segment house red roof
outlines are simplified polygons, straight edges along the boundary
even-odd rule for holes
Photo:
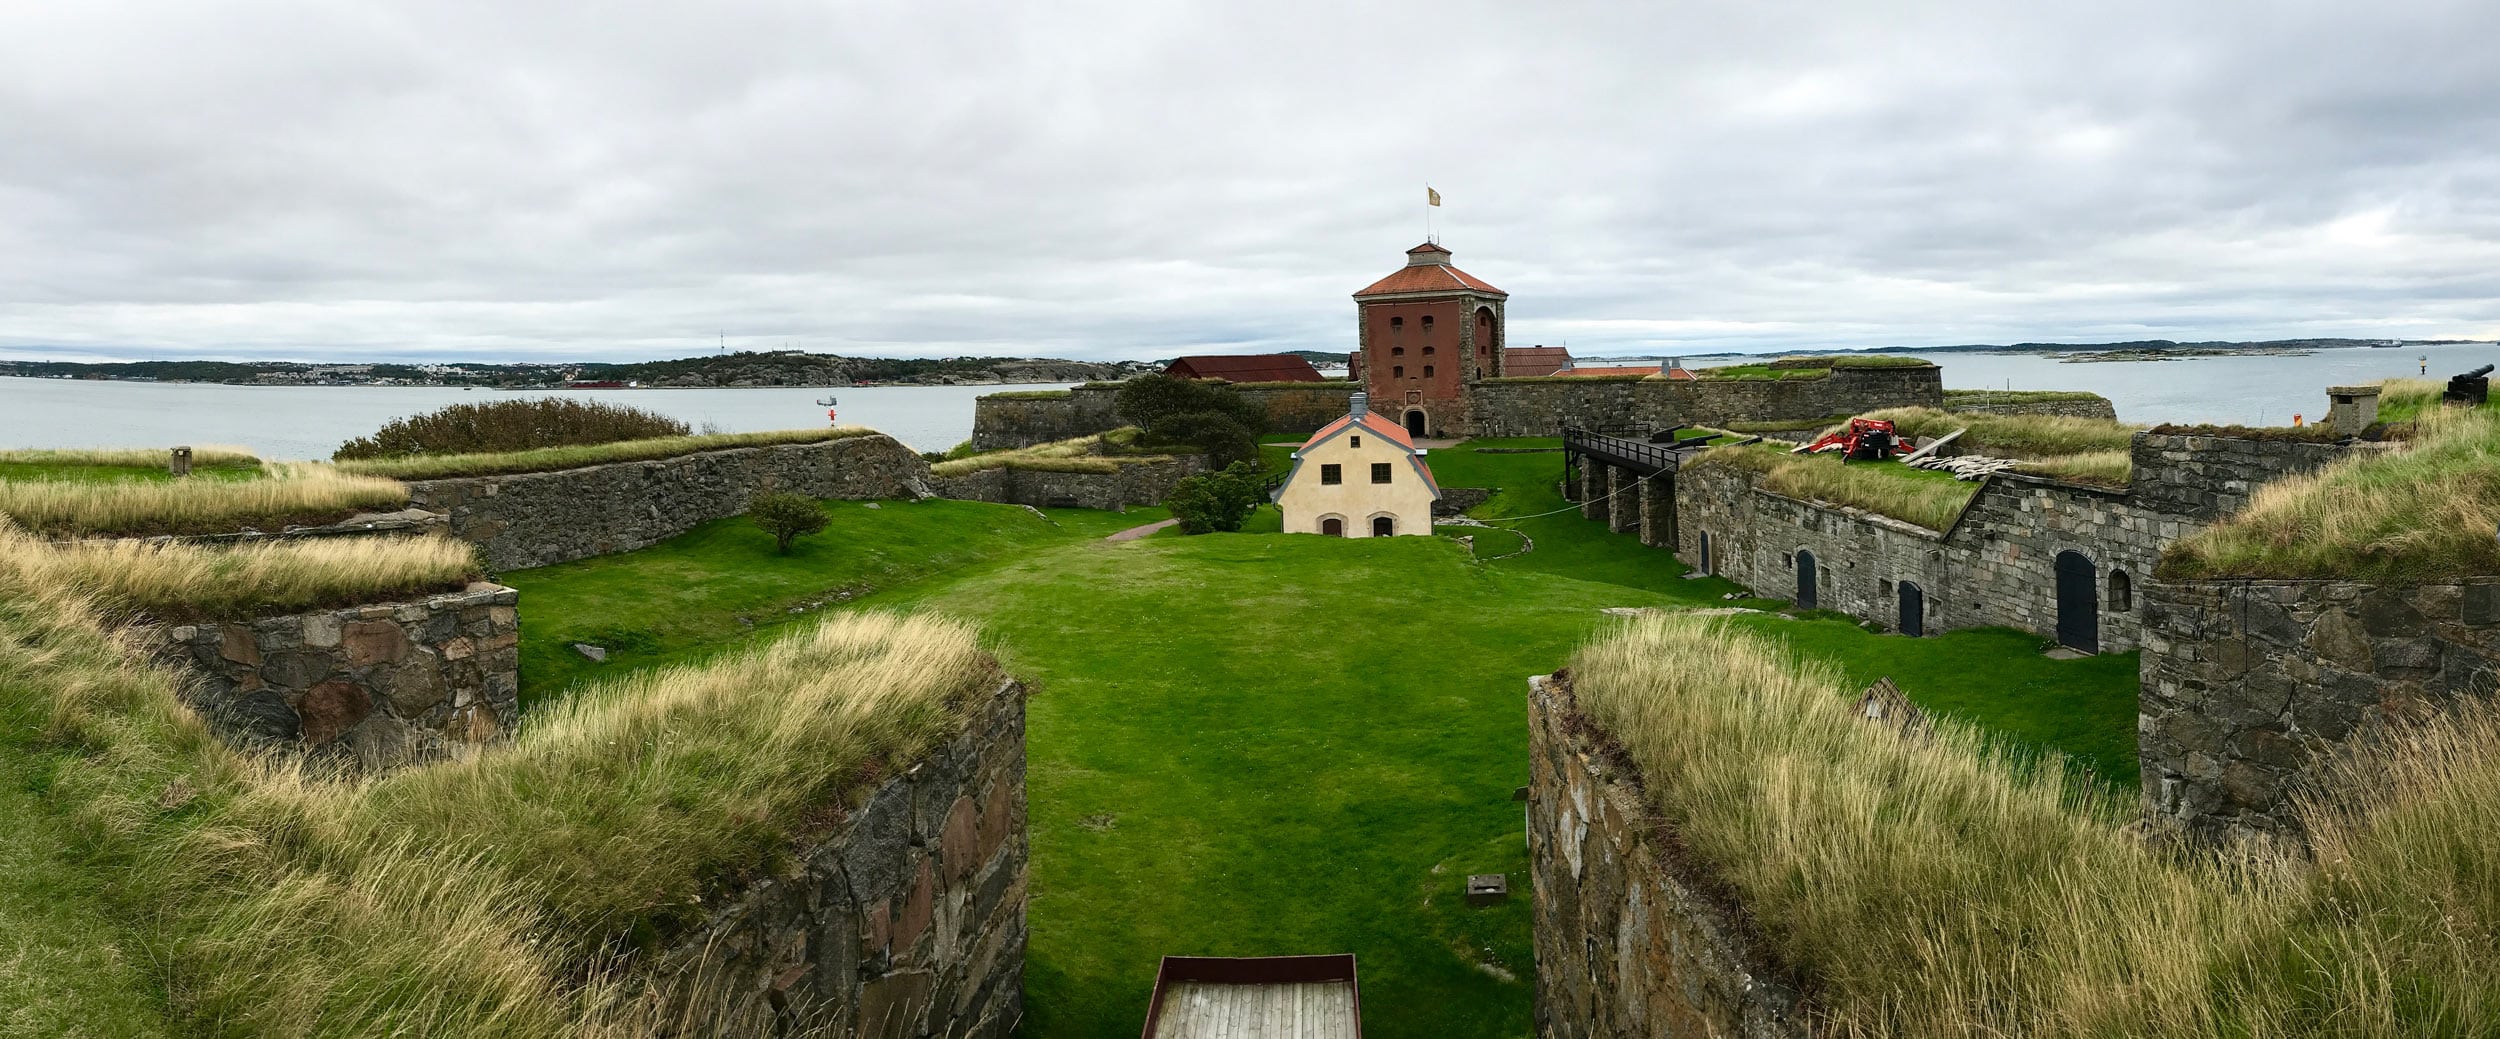
[[[1322,375],[1304,357],[1288,354],[1261,354],[1257,355],[1198,355],[1179,358],[1168,367],[1165,374],[1185,378],[1218,378],[1234,382],[1324,381]]]
[[[1380,414],[1368,411],[1359,418],[1350,415],[1339,418],[1314,434],[1295,451],[1296,466],[1294,472],[1298,473],[1301,453],[1353,427],[1380,436],[1403,449],[1435,499],[1440,497],[1437,481],[1405,429]]]
[[[1528,347],[1505,347],[1503,351],[1503,368],[1505,375],[1515,377],[1538,377],[1552,375],[1571,362],[1567,347],[1532,346]]]
[[[1449,264],[1450,251],[1430,241],[1408,251],[1409,265],[1354,294],[1358,298],[1367,296],[1408,293],[1468,291],[1507,298],[1507,293]]]

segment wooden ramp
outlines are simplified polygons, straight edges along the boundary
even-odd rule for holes
[[[1361,1039],[1359,994],[1352,955],[1250,958],[1166,957],[1160,968],[1143,1039]]]

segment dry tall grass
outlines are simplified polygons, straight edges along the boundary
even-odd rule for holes
[[[1950,527],[1976,493],[1978,484],[1956,480],[1946,473],[1912,469],[1892,463],[1844,463],[1836,454],[1808,455],[1789,454],[1785,447],[1755,444],[1718,446],[1701,453],[1688,467],[1729,466],[1761,474],[1760,487],[1787,496],[1859,508],[1938,531]]]
[[[231,533],[248,526],[263,530],[335,522],[360,512],[399,509],[408,503],[407,489],[394,479],[345,474],[331,467],[305,464],[273,468],[271,478],[236,481],[181,480],[104,482],[0,481],[0,515],[38,533],[57,536],[129,536]]]
[[[987,453],[937,463],[932,466],[933,476],[951,477],[1000,468],[1051,472],[1114,473],[1123,465],[1172,460],[1170,455],[1104,455],[1105,444],[1116,450],[1124,450],[1139,439],[1142,432],[1135,427],[1124,427],[1106,433]]]
[[[2022,462],[2016,469],[2020,471],[2075,482],[2115,488],[2125,488],[2131,483],[2132,469],[2131,453],[2127,449],[2090,452]]]
[[[85,448],[81,449],[24,449],[0,450],[0,464],[20,464],[41,466],[162,469],[170,464],[170,448]],[[195,467],[248,467],[261,465],[261,461],[248,448],[226,445],[194,445],[192,461]]]
[[[457,589],[482,573],[472,545],[448,538],[366,538],[261,542],[214,546],[120,540],[51,545],[0,524],[0,567],[15,571],[26,581],[70,587],[90,597],[105,614],[116,617],[145,616],[161,620],[236,619],[322,607],[374,602]]]
[[[471,759],[353,784],[313,779],[227,750],[175,698],[173,676],[148,667],[107,633],[79,588],[33,568],[0,566],[0,699],[52,721],[45,731],[0,734],[12,743],[46,739],[69,752],[45,797],[73,819],[116,896],[152,939],[171,1008],[190,1034],[313,1037],[424,1035],[483,1037],[640,1035],[648,1004],[616,958],[651,921],[663,927],[713,881],[759,869],[813,807],[896,769],[956,725],[954,706],[995,682],[995,669],[962,625],[877,615],[849,616],[703,669],[680,669],[602,688],[524,727],[514,743]]]
[[[2159,574],[2178,579],[2233,577],[2297,579],[2361,578],[2414,583],[2500,574],[2500,411],[2435,409],[2420,414],[2410,445],[2391,453],[2353,456],[2308,474],[2284,479],[2260,488],[2245,510],[2172,545],[2163,555]]]
[[[2500,950],[2491,942],[2500,874],[2500,729],[2486,708],[2445,737],[2356,758],[2346,774],[2358,796],[2313,807],[2324,869],[2284,859],[2181,860],[2149,848],[2117,827],[2132,806],[2068,778],[2058,760],[2008,761],[1960,725],[1940,724],[1931,738],[1907,739],[1852,718],[1838,674],[1823,666],[1797,666],[1773,641],[1696,618],[1645,618],[1578,653],[1572,668],[1579,710],[1622,745],[1640,771],[1646,794],[1693,862],[1730,886],[1778,958],[1810,979],[1825,1034],[1877,1036],[2325,1035],[2383,1037],[2467,1033],[2500,1006]]]
[[[668,437],[504,452],[432,455],[344,460],[335,464],[344,473],[409,480],[556,471],[619,462],[655,460],[715,450],[823,442],[877,434],[865,426],[836,427]]]

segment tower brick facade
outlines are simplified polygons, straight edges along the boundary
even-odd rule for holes
[[[1428,241],[1408,251],[1407,266],[1353,295],[1358,308],[1358,344],[1350,359],[1350,374],[1370,394],[1370,409],[1403,425],[1411,435],[1437,437],[1466,436],[1468,394],[1476,380],[1503,375],[1505,292],[1450,265],[1451,251]]]

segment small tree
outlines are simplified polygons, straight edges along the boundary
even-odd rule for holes
[[[1172,416],[1190,413],[1215,412],[1226,416],[1247,429],[1256,430],[1264,427],[1267,417],[1258,406],[1246,400],[1227,383],[1184,379],[1158,374],[1135,377],[1123,383],[1115,396],[1115,408],[1126,421],[1150,429]]]
[[[1164,502],[1185,534],[1199,534],[1217,531],[1231,532],[1240,530],[1245,520],[1266,497],[1264,484],[1259,470],[1250,462],[1237,462],[1219,471],[1189,477],[1177,482]]]
[[[1147,429],[1148,439],[1161,444],[1184,444],[1197,448],[1205,454],[1210,466],[1219,468],[1257,459],[1257,440],[1251,429],[1222,412],[1202,411],[1172,414],[1159,419]]]
[[[779,554],[787,554],[796,538],[820,532],[827,526],[828,520],[818,503],[802,495],[785,492],[769,492],[758,495],[751,504],[747,515],[760,528],[774,536]]]

